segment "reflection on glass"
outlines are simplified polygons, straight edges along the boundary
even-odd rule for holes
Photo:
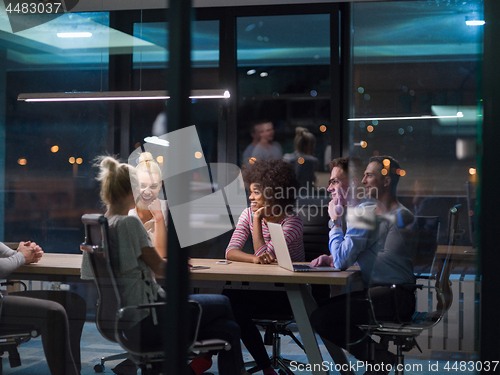
[[[328,142],[330,119],[330,18],[328,14],[311,14],[307,15],[294,15],[243,17],[237,18],[237,46],[239,97],[238,121],[239,159],[240,164],[244,163],[244,150],[257,143],[253,129],[253,123],[269,121],[273,123],[275,131],[274,141],[280,144],[284,154],[294,154],[294,139],[297,128],[304,128],[316,137],[316,146],[311,157],[319,160],[315,179],[308,177],[309,185],[316,179],[316,186],[322,186],[326,192],[327,173],[324,169],[324,155]]]
[[[108,105],[103,103],[23,103],[16,100],[19,93],[41,92],[90,91],[107,90],[108,68],[110,40],[123,45],[132,45],[132,36],[109,29],[109,13],[78,13],[66,14],[41,25],[15,33],[11,31],[5,11],[1,6],[0,13],[0,60],[1,72],[0,95],[7,98],[1,106],[0,112],[5,113],[5,119],[0,121],[0,130],[4,135],[0,144],[0,165],[3,181],[1,198],[0,227],[0,240],[11,241],[30,239],[41,244],[45,252],[66,252],[77,251],[73,244],[80,242],[81,214],[100,209],[95,192],[94,172],[91,166],[92,160],[107,148]],[[78,37],[75,33],[86,33],[87,37]]]
[[[168,60],[168,44],[169,40],[168,27],[168,23],[164,22],[146,22],[134,24],[133,39],[141,42],[134,45],[133,60],[135,68],[141,68],[146,69],[159,68],[163,69]],[[218,67],[219,63],[219,21],[196,21],[192,23],[192,35],[191,58],[193,67]]]
[[[483,19],[483,2],[479,0],[460,2],[439,0],[427,1],[352,3],[352,45],[349,108],[350,112],[345,120],[345,130],[349,135],[349,153],[367,163],[372,156],[390,155],[399,161],[400,167],[396,170],[399,180],[397,195],[399,201],[416,216],[412,224],[404,227],[401,232],[412,255],[416,272],[432,272],[426,261],[445,256],[448,242],[453,241],[457,246],[454,251],[463,255],[453,261],[452,275],[458,282],[453,284],[453,292],[457,297],[459,289],[467,292],[460,295],[460,306],[454,301],[450,311],[459,311],[471,322],[477,320],[477,301],[474,293],[475,255],[470,251],[474,244],[475,195],[476,183],[476,144],[477,130],[482,121],[481,98],[477,85],[482,57],[482,26],[471,26],[465,23],[473,17]],[[474,352],[477,348],[477,334],[472,326],[468,330],[465,321],[451,314],[449,324],[457,325],[464,334],[459,337],[446,330],[448,322],[444,322],[439,335],[422,346],[423,358],[428,358],[431,349]],[[417,291],[417,310],[425,312],[424,305],[436,306],[436,300]],[[449,227],[450,211],[462,210],[456,229]],[[382,169],[382,177],[390,176],[391,171]],[[436,344],[439,340],[447,345]],[[452,239],[448,233],[455,233]]]

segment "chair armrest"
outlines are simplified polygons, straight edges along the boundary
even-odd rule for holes
[[[403,284],[399,284],[397,285],[402,286],[408,288],[422,289],[424,286],[423,284],[407,283]]]
[[[203,340],[200,340],[195,342],[193,347],[190,351],[197,352],[202,352],[217,351],[221,350],[228,351],[231,349],[231,344],[224,340],[218,339],[207,339]]]
[[[157,308],[163,306],[167,305],[166,304],[165,302],[157,302],[155,303],[144,304],[138,305],[133,305],[120,308],[117,312],[116,317],[116,322],[118,322],[124,315],[127,311],[135,310],[139,310],[149,308]]]
[[[85,243],[81,243],[83,244],[80,244],[80,249],[82,252],[84,251],[88,253],[93,253],[100,249],[102,249],[101,246],[95,245],[90,245]]]
[[[23,287],[25,292],[27,290],[27,286],[23,281],[19,280],[11,280],[13,281],[9,281],[3,282],[0,284],[0,286],[13,286],[15,284],[21,284]]]
[[[116,314],[115,322],[115,326],[114,330],[115,338],[119,345],[132,355],[140,356],[147,355],[163,355],[163,348],[155,351],[145,350],[143,348],[133,347],[125,335],[122,329],[120,328],[125,316],[127,312],[160,307],[167,304],[163,302],[161,302],[147,304],[126,306],[119,309]]]
[[[121,308],[117,311],[115,322],[115,336],[119,344],[132,354],[141,355],[144,353],[133,351],[127,344],[127,339],[120,328],[121,321],[123,320],[125,314],[129,311],[162,307],[168,305],[164,302],[158,302],[154,303],[144,304],[132,306],[128,306]],[[213,350],[220,350],[222,349],[229,350],[227,346],[231,345],[227,342],[222,340],[208,341],[206,345],[202,345],[197,341],[197,337],[201,319],[202,309],[198,302],[190,300],[187,302],[197,307],[194,317],[193,325],[194,329],[190,338],[190,344],[188,350],[192,351],[197,344],[200,346],[208,346],[210,348],[206,351]],[[205,351],[204,348],[200,348],[196,350]]]

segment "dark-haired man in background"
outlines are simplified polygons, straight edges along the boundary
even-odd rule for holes
[[[390,156],[375,156],[370,158],[368,166],[366,168],[362,182],[365,187],[367,196],[371,197],[379,201],[388,210],[387,214],[396,216],[398,228],[405,227],[413,222],[414,218],[413,214],[402,204],[398,200],[396,194],[397,185],[399,181],[401,169],[397,160]]]
[[[254,140],[250,146],[244,151],[242,164],[248,163],[251,158],[260,159],[265,160],[269,158],[278,159],[282,158],[283,154],[281,146],[278,142],[274,141],[274,126],[272,122],[264,120],[262,121],[255,122],[252,128],[256,134]],[[258,141],[252,149],[250,147],[258,137]]]

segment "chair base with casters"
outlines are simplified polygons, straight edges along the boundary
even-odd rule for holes
[[[19,326],[15,327],[5,326],[4,327],[0,326],[0,375],[3,373],[2,355],[6,352],[8,353],[9,363],[11,368],[21,366],[21,359],[17,348],[23,343],[27,342],[32,338],[38,337],[40,333],[31,326]],[[11,281],[2,283],[1,286],[12,285],[16,283],[23,285],[25,290],[27,289],[26,284],[21,281]],[[1,322],[1,316],[3,305],[3,300],[4,296],[0,292],[0,324]]]
[[[386,322],[370,325],[360,325],[359,327],[371,335],[376,335],[380,337],[380,343],[387,349],[390,342],[392,342],[396,348],[395,375],[400,375],[404,374],[404,353],[416,348],[422,353],[422,351],[416,339],[422,332],[431,328],[437,324],[442,318],[443,314],[434,312],[430,313],[422,312],[416,312],[410,322],[396,323]],[[370,357],[374,358],[374,347],[370,347]]]
[[[101,357],[101,361],[100,363],[95,365],[93,370],[97,373],[101,373],[105,371],[105,362],[117,360],[122,359],[126,359],[130,356],[129,355],[128,353],[122,353],[118,354],[104,357]]]
[[[32,327],[28,326],[24,327],[0,327],[0,375],[3,373],[2,357],[5,352],[8,352],[9,363],[11,368],[21,366],[21,361],[18,349],[20,344],[27,342],[31,339],[39,336],[39,332]]]
[[[282,321],[278,320],[266,320],[254,319],[255,324],[260,326],[265,329],[264,340],[264,344],[272,347],[272,354],[270,358],[271,365],[274,369],[278,369],[279,374],[293,375],[294,374],[289,367],[292,361],[296,365],[305,364],[285,358],[281,355],[281,339],[280,335],[285,336],[289,336],[301,349],[305,351],[303,344],[301,343],[290,329],[288,326],[294,322],[291,320]],[[247,370],[251,374],[261,370],[256,364],[255,362],[247,362],[244,366],[255,366]]]

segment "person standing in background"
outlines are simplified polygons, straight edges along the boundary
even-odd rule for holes
[[[314,135],[305,128],[301,127],[297,127],[294,142],[295,151],[293,153],[285,154],[282,158],[294,167],[295,173],[301,187],[306,187],[308,192],[311,192],[314,187],[316,179],[315,171],[317,171],[319,162],[317,158],[313,156],[316,144],[316,139]]]
[[[259,142],[260,138],[260,134],[258,132],[256,128],[259,124],[257,123],[253,123],[251,127],[250,134],[252,138],[252,142],[247,146],[243,152],[242,157],[242,164],[248,163],[249,159],[252,157],[252,153],[255,147]]]
[[[281,159],[283,155],[282,148],[279,143],[274,141],[274,127],[272,122],[268,121],[260,121],[255,123],[254,128],[259,138],[259,142],[255,146],[250,154],[248,158],[243,160],[243,164],[247,164],[252,158],[265,160],[269,158],[277,159]]]

